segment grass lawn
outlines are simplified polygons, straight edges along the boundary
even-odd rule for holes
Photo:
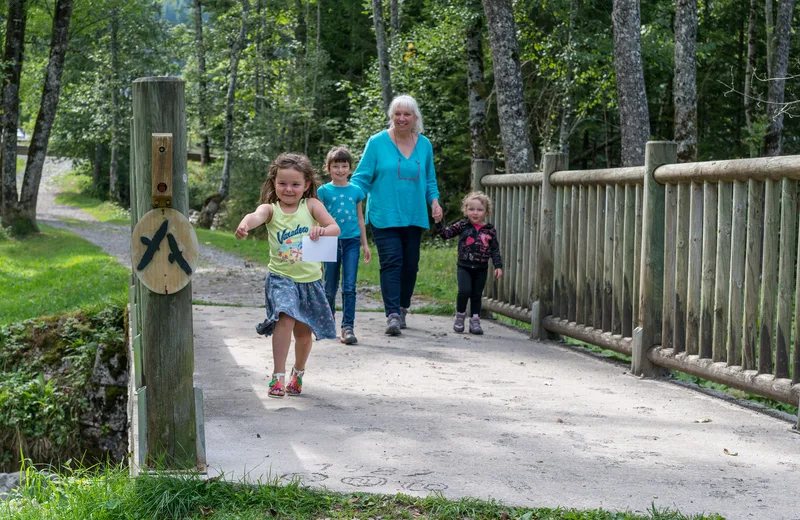
[[[128,210],[117,204],[107,201],[102,201],[86,193],[92,181],[90,177],[82,175],[67,174],[60,179],[60,192],[56,199],[57,203],[82,209],[102,222],[107,222],[124,225],[130,225],[130,215]]]
[[[279,486],[274,482],[257,485],[245,485],[191,475],[184,478],[156,477],[144,475],[132,480],[124,468],[97,472],[77,471],[55,482],[29,469],[19,497],[7,503],[0,502],[0,517],[6,512],[11,517],[25,520],[66,519],[74,520],[149,519],[169,520],[174,519],[258,520],[275,518],[289,520],[312,519],[346,520],[355,519],[405,519],[480,520],[489,519],[512,520],[702,520],[721,520],[720,516],[686,516],[674,511],[652,511],[647,515],[599,510],[586,510],[517,508],[474,499],[450,500],[434,495],[422,499],[403,495],[388,496],[359,493],[336,493],[324,490],[304,488],[294,483]]]
[[[23,240],[0,239],[0,306],[0,326],[35,317],[69,311],[81,306],[98,304],[111,299],[125,301],[129,271],[98,247],[70,233],[40,225],[41,232]]]

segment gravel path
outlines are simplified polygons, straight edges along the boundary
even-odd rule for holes
[[[131,267],[130,248],[131,227],[99,222],[93,216],[80,209],[55,203],[59,187],[58,178],[70,172],[73,166],[70,159],[47,158],[43,172],[37,207],[37,219],[39,223],[72,232],[97,245],[109,254],[115,256],[124,267]],[[255,307],[264,305],[263,290],[265,267],[247,263],[240,257],[216,249],[201,243],[199,254],[198,268],[192,278],[193,300],[209,304],[222,304]],[[376,287],[358,287],[357,310],[381,310],[383,305]],[[416,305],[423,304],[423,299],[411,302]],[[341,295],[337,299],[341,304]]]

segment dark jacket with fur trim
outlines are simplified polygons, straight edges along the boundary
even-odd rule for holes
[[[502,268],[502,263],[496,229],[491,223],[486,223],[478,230],[466,217],[446,228],[440,223],[436,223],[436,232],[446,240],[459,235],[458,254],[458,265],[474,269],[487,268],[489,260],[492,260],[494,268]]]

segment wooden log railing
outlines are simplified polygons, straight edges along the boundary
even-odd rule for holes
[[[564,170],[568,159],[562,154],[545,154],[544,172],[493,176],[489,160],[473,172],[473,189],[484,189],[495,203],[494,216],[506,268],[504,279],[487,287],[484,300],[487,310],[532,323],[532,337],[544,338],[557,333],[632,356],[632,372],[651,376],[668,367],[797,406],[800,395],[800,280],[797,183],[800,178],[800,156],[676,164],[675,143],[649,142],[645,167],[579,171]]]

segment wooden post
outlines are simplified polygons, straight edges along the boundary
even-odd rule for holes
[[[729,182],[720,182],[718,186],[718,213],[716,271],[715,292],[712,359],[716,362],[726,361],[727,355],[727,340],[726,336],[729,298],[729,290],[731,275],[730,265],[731,261],[731,230],[733,199],[733,185]]]
[[[482,178],[487,175],[491,175],[495,173],[493,160],[481,159],[473,159],[471,165],[471,187],[472,191],[483,191],[482,182]]]
[[[198,466],[197,437],[193,378],[194,360],[193,353],[192,292],[191,283],[173,295],[162,295],[143,289],[140,293],[140,306],[142,314],[141,334],[146,378],[146,464],[158,464],[159,469],[185,469]],[[172,208],[186,215],[188,208],[186,133],[186,121],[183,80],[171,77],[139,78],[133,82],[133,128],[134,165],[133,178],[135,215],[140,218],[152,208],[152,133],[169,133],[173,134]]]
[[[777,283],[779,248],[780,211],[780,182],[769,179],[765,181],[764,216],[764,228],[763,253],[761,279],[762,287],[761,291],[758,363],[758,374],[771,374],[773,370],[773,357],[772,353],[775,324],[775,315],[778,284]]]
[[[727,365],[732,366],[742,366],[743,301],[745,272],[745,247],[741,246],[746,242],[746,222],[747,184],[740,181],[733,181],[733,199],[731,229],[731,254],[730,277],[729,298],[727,324]]]
[[[775,366],[775,377],[780,378],[788,378],[790,374],[789,349],[792,326],[792,315],[794,300],[794,290],[795,242],[797,238],[796,229],[797,207],[797,181],[790,179],[782,179],[782,186],[780,249],[778,295],[777,328]]]
[[[764,183],[759,181],[749,180],[748,185],[747,222],[745,269],[744,304],[744,335],[742,349],[742,365],[745,370],[751,370],[756,368],[756,346],[758,335],[760,278],[761,270],[763,221]]]
[[[635,227],[634,223],[635,215],[635,187],[627,184],[624,188],[624,231],[623,235],[622,304],[621,308],[622,324],[622,337],[632,337],[633,325],[633,306],[632,302],[633,296],[632,291],[633,283],[635,236]]]
[[[622,334],[622,312],[624,296],[623,284],[624,227],[625,195],[625,187],[619,184],[614,186],[615,194],[614,217],[613,223],[614,227],[613,253],[612,274],[612,334]]]
[[[687,304],[686,339],[686,352],[691,355],[699,354],[700,340],[699,333],[700,329],[702,262],[703,204],[703,185],[699,183],[691,183],[689,239],[688,248],[688,281]]]
[[[700,343],[699,353],[701,358],[712,358],[713,346],[713,322],[715,293],[714,288],[716,268],[717,230],[718,202],[717,185],[706,181],[704,185],[703,212],[703,230],[701,271],[701,292],[700,325],[699,331]]]
[[[547,339],[547,334],[542,324],[542,319],[552,314],[553,310],[554,256],[554,247],[556,196],[555,189],[550,182],[550,177],[552,173],[561,169],[567,164],[567,154],[546,153],[544,157],[543,177],[541,190],[539,228],[539,235],[537,251],[538,255],[538,305],[534,306],[532,320],[534,324],[534,328],[538,327],[538,339]]]
[[[677,200],[678,186],[669,183],[665,188],[665,257],[664,293],[662,305],[662,339],[661,343],[663,348],[672,348],[674,331],[674,301],[676,269],[676,244]]]
[[[675,288],[673,295],[673,348],[676,353],[686,351],[686,341],[688,301],[688,250],[691,188],[689,184],[679,184],[677,194],[676,230]]]
[[[654,180],[654,172],[659,166],[677,162],[677,144],[673,142],[648,142],[646,146],[645,169],[643,196],[642,256],[639,300],[640,318],[638,326],[634,333],[634,342],[631,372],[636,375],[645,376],[657,375],[658,371],[648,359],[647,352],[661,341],[661,320],[664,274],[665,187]]]

